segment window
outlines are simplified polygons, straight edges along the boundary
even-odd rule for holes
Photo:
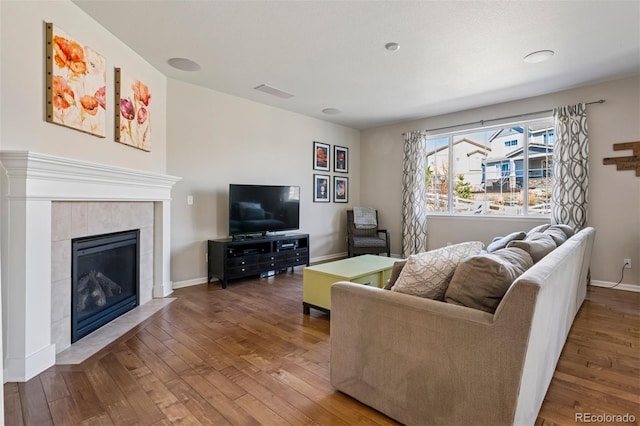
[[[553,177],[552,166],[554,135],[552,117],[541,120],[517,123],[511,125],[438,135],[427,138],[427,169],[425,175],[427,190],[427,207],[430,212],[457,214],[502,215],[548,215],[550,211],[551,181]]]

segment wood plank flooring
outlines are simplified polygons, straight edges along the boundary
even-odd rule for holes
[[[398,423],[334,390],[329,381],[329,317],[315,310],[308,316],[302,315],[302,269],[264,279],[258,278],[231,282],[225,291],[217,283],[178,289],[173,294],[177,299],[145,322],[82,364],[74,366],[55,366],[26,383],[5,383],[5,425],[288,425],[390,425]],[[576,319],[537,421],[536,425],[575,424],[576,413],[633,415],[637,425],[640,414],[640,293],[590,287],[588,298]]]

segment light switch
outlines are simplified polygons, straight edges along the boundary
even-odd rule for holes
[[[187,197],[187,204],[189,205],[193,205],[193,197],[194,196],[190,195],[188,196]]]

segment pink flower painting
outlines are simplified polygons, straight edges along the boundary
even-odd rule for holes
[[[82,44],[51,23],[46,23],[47,47],[47,121],[85,132],[100,137],[106,137],[106,104],[105,100],[106,80],[105,59],[98,53],[89,47]]]
[[[151,151],[151,107],[152,95],[149,86],[123,72],[120,68],[116,68],[116,101],[119,105],[119,113],[116,117],[116,141],[147,151]]]

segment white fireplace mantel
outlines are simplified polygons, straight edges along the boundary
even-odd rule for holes
[[[4,381],[26,381],[55,364],[55,348],[51,336],[51,201],[154,201],[154,264],[153,297],[165,297],[173,291],[170,276],[170,215],[171,189],[181,178],[168,175],[146,172],[24,151],[0,151],[0,165],[4,172],[2,179],[2,242],[1,253],[4,360]]]

